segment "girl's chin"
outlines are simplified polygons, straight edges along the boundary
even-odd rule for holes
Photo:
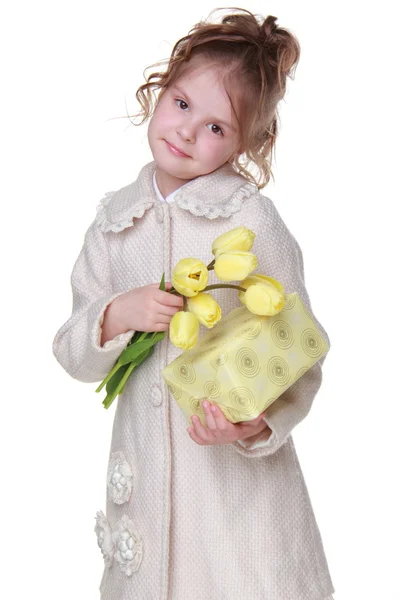
[[[153,155],[153,159],[159,169],[169,173],[172,176],[179,178],[183,178],[187,179],[197,177],[198,173],[195,172],[198,170],[193,163],[192,159],[188,159],[187,163],[172,155],[169,156],[159,152],[155,152]]]

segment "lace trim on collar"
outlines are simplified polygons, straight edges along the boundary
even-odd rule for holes
[[[203,216],[209,219],[214,219],[221,216],[226,218],[230,216],[234,213],[240,210],[243,200],[253,195],[258,192],[258,188],[253,183],[247,183],[241,187],[229,198],[227,198],[225,202],[218,204],[213,204],[199,203],[198,199],[187,195],[183,195],[178,191],[175,198],[179,207],[190,212],[195,216]]]
[[[100,200],[100,204],[96,208],[96,222],[102,231],[105,232],[111,231],[117,233],[125,229],[134,225],[134,218],[141,218],[146,210],[150,208],[155,202],[151,201],[139,203],[131,207],[118,217],[118,221],[111,221],[109,214],[109,211],[106,210],[112,198],[117,192],[111,191],[106,193],[104,198]]]

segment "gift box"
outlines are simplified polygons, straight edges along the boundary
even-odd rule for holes
[[[207,426],[201,400],[205,398],[218,405],[228,420],[233,423],[255,419],[262,412],[321,358],[329,349],[329,345],[319,331],[318,327],[297,293],[286,294],[282,310],[274,316],[260,316],[252,313],[243,305],[232,310],[201,338],[193,348],[184,352],[162,370],[162,375],[171,393],[186,417],[189,425],[191,416],[196,414],[204,426]]]

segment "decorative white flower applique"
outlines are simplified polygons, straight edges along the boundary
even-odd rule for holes
[[[114,544],[112,538],[112,531],[110,526],[106,517],[102,511],[98,511],[96,514],[96,525],[94,529],[97,535],[98,546],[100,547],[105,563],[105,565],[109,567],[112,563],[114,551]]]
[[[143,545],[142,540],[138,534],[134,531],[134,525],[127,515],[123,515],[122,519],[118,521],[112,534],[112,538],[115,545],[115,558],[118,562],[121,570],[128,576],[139,569],[143,556]]]
[[[128,501],[132,490],[132,470],[122,451],[118,451],[111,454],[107,475],[107,484],[112,500],[117,504],[122,504]]]

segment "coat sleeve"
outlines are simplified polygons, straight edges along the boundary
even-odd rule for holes
[[[316,324],[322,336],[330,347],[330,340],[325,330],[314,315],[305,283],[303,256],[300,246],[283,221],[272,201],[260,194],[260,201],[257,222],[253,225],[256,236],[252,251],[256,254],[258,261],[257,272],[273,277],[282,283],[285,293],[297,292]],[[263,418],[272,432],[266,428],[256,439],[252,438],[236,441],[233,445],[237,452],[249,457],[259,457],[268,456],[274,453],[286,442],[294,427],[306,417],[310,410],[314,399],[322,383],[322,367],[327,355],[325,354],[277,399],[267,409]]]
[[[73,268],[71,277],[72,297],[72,314],[55,336],[52,347],[54,356],[67,373],[75,379],[85,382],[96,382],[104,379],[134,334],[134,329],[118,335],[101,346],[102,325],[106,308],[113,300],[125,292],[112,290],[108,244],[105,235],[98,226],[95,220],[86,232],[83,246]]]

